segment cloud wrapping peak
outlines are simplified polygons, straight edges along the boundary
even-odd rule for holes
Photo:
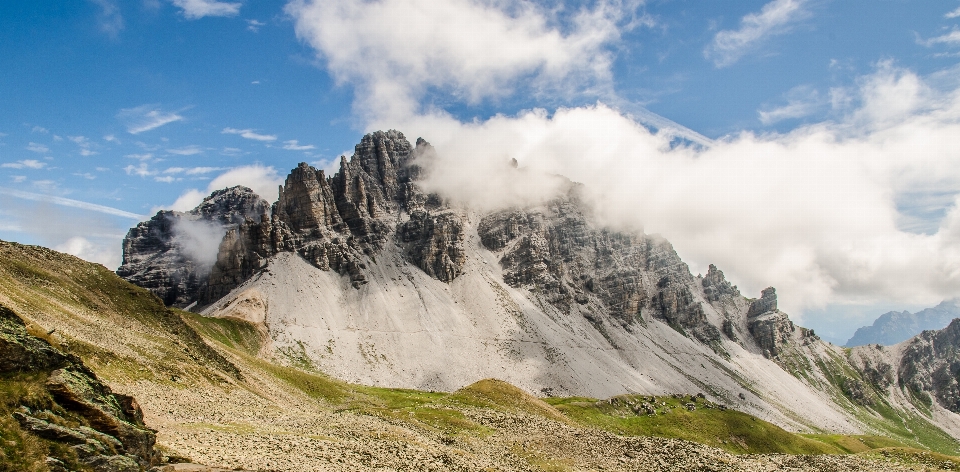
[[[732,65],[748,52],[757,47],[759,43],[771,37],[788,32],[791,24],[807,17],[808,13],[804,8],[806,0],[773,0],[762,7],[761,11],[757,13],[751,13],[742,17],[739,30],[724,30],[717,33],[712,42],[704,51],[704,56],[720,68]]]
[[[223,2],[214,0],[172,0],[173,4],[181,9],[184,16],[188,19],[199,19],[207,16],[222,17],[236,16],[239,12],[242,3]]]
[[[142,105],[137,107],[126,109],[122,109],[116,117],[126,124],[129,134],[137,134],[158,128],[167,124],[183,120],[183,117],[174,112],[165,112],[154,105]]]
[[[358,2],[347,0],[293,0],[285,9],[295,20],[297,36],[314,47],[338,80],[358,85],[357,105],[362,113],[386,118],[404,116],[419,109],[419,99],[431,88],[442,90],[470,103],[511,94],[520,78],[535,91],[568,86],[583,89],[609,84],[612,57],[607,48],[621,37],[618,23],[625,15],[621,8],[601,0],[591,9],[583,8],[564,20],[571,26],[564,28],[555,25],[554,13],[530,1],[508,2],[473,0],[385,0],[373,2]]]
[[[597,217],[613,227],[664,234],[696,274],[715,262],[750,296],[770,284],[779,288],[784,309],[799,317],[803,310],[828,304],[883,300],[901,303],[933,303],[960,292],[960,152],[960,90],[933,88],[922,76],[883,62],[850,93],[852,106],[837,121],[805,125],[789,133],[757,135],[747,132],[721,139],[707,148],[671,146],[669,134],[653,133],[614,109],[603,105],[558,110],[551,115],[541,109],[464,124],[442,113],[412,116],[396,125],[410,136],[426,136],[436,148],[424,186],[459,202],[486,209],[546,198],[558,189],[557,174],[585,183]],[[950,210],[929,235],[910,232],[902,226],[911,199],[924,199],[931,191],[944,196]],[[512,157],[521,163],[518,171],[506,164]]]

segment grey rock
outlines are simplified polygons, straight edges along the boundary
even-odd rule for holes
[[[777,302],[776,289],[772,287],[768,287],[762,291],[762,295],[760,299],[753,301],[750,306],[747,314],[748,318],[771,312],[777,311]]]

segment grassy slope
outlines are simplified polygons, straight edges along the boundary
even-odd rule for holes
[[[780,356],[778,361],[787,371],[821,391],[830,392],[834,402],[853,415],[878,434],[895,440],[898,446],[927,449],[943,454],[954,455],[960,454],[960,442],[934,424],[928,407],[919,401],[914,403],[915,410],[904,410],[893,405],[888,401],[885,392],[862,377],[844,357],[829,350],[824,357],[809,348],[793,346]],[[859,399],[850,394],[843,384],[850,381],[859,382],[863,387],[864,392]],[[832,435],[819,435],[817,439],[826,440]],[[815,375],[819,371],[823,377]]]
[[[258,328],[240,320],[207,318],[163,307],[155,296],[122,280],[106,269],[47,249],[0,242],[0,300],[30,320],[34,332],[45,336],[49,325],[59,329],[49,340],[79,355],[107,380],[143,378],[173,388],[230,384],[244,386],[234,367],[203,341],[242,361],[244,365],[277,379],[334,410],[347,410],[449,435],[482,437],[492,430],[471,420],[462,412],[472,409],[530,414],[584,427],[597,428],[624,435],[652,435],[685,439],[712,445],[734,452],[838,453],[867,451],[902,444],[881,439],[838,436],[803,437],[783,430],[776,426],[737,411],[701,408],[688,412],[678,399],[659,397],[655,401],[668,403],[672,411],[655,416],[637,415],[622,406],[581,398],[539,400],[504,382],[486,380],[450,394],[352,385],[310,370],[310,365],[280,366],[257,357],[264,335]],[[31,381],[0,379],[0,389],[30,392]],[[4,438],[15,437],[17,427],[0,421]],[[33,457],[38,449],[26,445],[17,453],[24,457]]]

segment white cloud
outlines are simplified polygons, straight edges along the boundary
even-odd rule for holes
[[[201,191],[197,189],[189,189],[179,196],[175,202],[168,206],[153,208],[154,212],[164,208],[178,211],[187,211],[196,207],[210,193],[215,190],[240,185],[247,186],[264,199],[270,202],[276,201],[278,197],[278,188],[283,183],[283,179],[274,168],[256,164],[231,169],[215,178],[210,182],[205,191]]]
[[[60,197],[26,192],[0,187],[0,195],[4,195],[27,200],[51,203],[56,205],[63,206],[101,213],[109,215],[142,220],[143,216],[122,210],[97,204],[86,202]]]
[[[223,2],[214,0],[172,0],[173,4],[181,9],[184,16],[189,19],[199,19],[207,16],[222,17],[234,16],[238,14],[242,3]]]
[[[266,24],[255,19],[252,19],[247,21],[248,25],[247,29],[255,33],[259,31],[259,28],[265,25]]]
[[[30,159],[7,163],[0,164],[0,167],[6,168],[21,169],[25,168],[36,169],[40,169],[45,168],[47,164],[43,162],[36,160]]]
[[[917,41],[918,43],[929,47],[938,44],[945,44],[951,46],[960,45],[960,30],[954,28],[951,32],[946,34],[925,40],[919,39]]]
[[[960,8],[951,11],[944,15],[945,18],[950,19],[960,17]]]
[[[124,156],[124,157],[138,160],[142,162],[148,161],[152,159],[154,157],[152,153],[143,153],[139,154],[129,154]]]
[[[218,167],[195,167],[191,168],[177,167],[172,167],[163,171],[164,174],[174,174],[197,175],[201,175],[219,171],[225,169]]]
[[[100,7],[100,12],[97,19],[100,30],[112,37],[116,37],[124,27],[124,22],[120,8],[114,0],[89,0]]]
[[[158,173],[155,171],[150,169],[147,163],[142,162],[137,166],[129,165],[124,168],[125,172],[129,175],[134,175],[142,177],[146,177],[155,175]]]
[[[222,156],[223,155],[232,156],[238,156],[243,154],[243,153],[242,149],[229,147],[224,147],[221,151]]]
[[[295,20],[297,35],[316,49],[336,78],[359,86],[357,106],[366,114],[375,114],[386,119],[404,116],[419,109],[418,100],[431,88],[441,89],[473,104],[489,97],[502,97],[513,93],[518,83],[528,84],[531,94],[551,89],[583,94],[606,92],[609,87],[612,56],[608,49],[620,39],[621,22],[629,13],[609,2],[598,2],[595,7],[575,10],[547,9],[529,1],[508,2],[475,0],[386,0],[375,2],[356,2],[349,0],[293,0],[285,9]],[[567,24],[567,29],[553,26],[559,22]],[[569,16],[560,19],[555,16],[562,13]]]
[[[41,154],[49,152],[49,148],[42,144],[30,142],[26,148],[28,150],[37,153],[41,153]]]
[[[40,126],[33,126],[31,130],[31,131],[35,133],[48,134],[49,130]]]
[[[783,308],[800,318],[803,310],[829,303],[934,303],[960,292],[960,146],[960,89],[938,89],[911,71],[881,62],[874,73],[862,78],[849,92],[851,105],[834,121],[810,124],[785,134],[757,134],[746,132],[723,138],[708,147],[671,146],[668,135],[653,133],[606,105],[556,110],[551,114],[539,109],[465,124],[441,112],[412,116],[391,124],[409,134],[428,138],[437,148],[426,183],[427,190],[442,192],[453,201],[488,208],[544,198],[557,188],[555,173],[585,183],[597,218],[617,228],[642,228],[645,232],[664,234],[696,274],[715,262],[750,297],[769,285],[777,286]],[[917,192],[936,192],[954,197],[938,197],[944,215],[928,234],[918,234],[903,226],[911,195]],[[505,164],[512,157],[521,162],[519,171]],[[960,68],[949,73],[960,77]]]
[[[85,148],[80,150],[80,155],[85,157],[95,155],[99,153]]]
[[[171,183],[177,180],[179,180],[178,179],[172,176],[164,176],[160,177],[156,177],[153,179],[157,182],[166,183]]]
[[[184,147],[173,149],[167,149],[166,151],[169,153],[183,156],[187,156],[199,154],[204,153],[203,149],[196,145],[190,145]]]
[[[288,150],[299,151],[303,151],[315,149],[315,145],[300,145],[297,140],[289,140],[284,143],[283,149]]]
[[[106,135],[103,137],[104,141],[116,143],[116,144],[120,144],[120,140],[114,135],[110,134],[111,135]]]
[[[768,38],[788,32],[791,24],[807,17],[808,13],[804,8],[806,0],[773,0],[762,7],[759,13],[750,13],[741,19],[740,28],[736,30],[724,30],[717,33],[710,45],[705,48],[704,55],[707,59],[712,60],[717,67],[725,67],[731,65]]]
[[[250,129],[237,129],[228,127],[223,129],[222,134],[234,134],[239,135],[244,138],[253,140],[269,142],[270,141],[275,141],[278,137],[275,135],[269,135],[259,134]]]
[[[122,261],[117,250],[104,244],[97,244],[81,236],[74,236],[64,242],[53,247],[55,250],[76,256],[89,262],[99,263],[110,269],[118,267]]]
[[[82,177],[88,180],[92,180],[96,179],[96,176],[88,172],[86,173],[74,173],[73,175],[77,176]]]
[[[799,118],[811,115],[825,106],[827,102],[822,98],[817,90],[807,86],[798,86],[787,92],[786,96],[788,104],[777,107],[758,110],[759,119],[763,124],[767,125],[784,120]]]
[[[14,183],[21,183],[25,181],[26,181],[27,177],[25,176],[13,176],[11,177]]]
[[[128,132],[132,134],[137,134],[158,128],[167,124],[182,120],[182,116],[175,112],[165,112],[154,105],[142,105],[137,107],[126,109],[122,109],[116,117],[126,124]]]

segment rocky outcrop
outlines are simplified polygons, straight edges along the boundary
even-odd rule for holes
[[[752,336],[762,351],[765,357],[772,358],[777,357],[792,338],[796,328],[787,315],[778,310],[776,291],[772,286],[763,290],[761,298],[752,302],[747,313],[748,321],[748,328]]]
[[[725,277],[723,272],[717,268],[714,264],[710,264],[706,275],[701,280],[701,284],[703,288],[704,295],[707,300],[713,302],[717,302],[726,297],[740,297],[741,294],[737,287],[731,284]]]
[[[144,425],[142,411],[134,398],[114,393],[76,356],[64,353],[44,340],[28,334],[23,321],[9,309],[0,305],[0,375],[21,374],[47,376],[43,387],[50,400],[42,409],[35,406],[21,405],[12,414],[24,432],[63,446],[49,449],[53,455],[46,460],[52,471],[66,471],[69,464],[78,462],[98,472],[139,472],[160,462],[159,454],[154,450],[155,432]],[[41,403],[34,393],[33,403]]]
[[[189,212],[161,211],[149,220],[141,223],[128,231],[123,243],[123,263],[116,273],[128,281],[150,290],[170,306],[185,307],[196,301],[206,289],[209,274],[217,258],[217,246],[224,234],[249,220],[259,221],[269,212],[269,204],[247,187],[239,186],[216,191],[204,199],[201,204]]]

